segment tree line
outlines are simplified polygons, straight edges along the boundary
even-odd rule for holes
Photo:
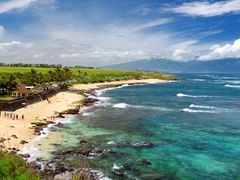
[[[12,64],[5,63],[1,63],[0,61],[0,67],[23,67],[38,68],[63,68],[63,66],[62,64],[43,64],[45,63],[41,64],[32,64],[16,63],[10,63]],[[90,67],[86,66],[74,65],[76,66],[64,66],[64,67],[73,68],[89,69],[95,69],[94,67]]]
[[[10,64],[4,63],[0,63],[0,68],[1,66],[4,67],[26,67],[39,68],[37,67],[42,68],[62,68],[62,65],[60,64],[32,64],[16,63]]]
[[[64,68],[56,68],[53,70],[49,70],[48,73],[44,73],[38,72],[34,69],[31,69],[30,72],[22,73],[19,72],[15,73],[5,73],[1,75],[0,76],[0,89],[1,93],[3,93],[14,90],[17,86],[19,83],[23,83],[23,84],[35,86],[41,84],[49,82],[63,82],[72,79],[73,75],[70,69],[66,67]]]

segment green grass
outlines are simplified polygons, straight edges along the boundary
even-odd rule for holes
[[[13,98],[7,95],[0,95],[0,100],[12,100]]]
[[[98,69],[89,69],[81,68],[83,69],[77,68],[71,68],[72,75],[72,79],[76,80],[80,83],[90,83],[101,82],[117,80],[139,79],[155,78],[160,79],[171,79],[176,77],[174,76],[165,74],[161,74],[156,72],[142,71],[138,71],[118,70]],[[38,73],[46,74],[46,76],[49,70],[54,71],[54,68],[40,68],[20,67],[0,67],[0,77],[5,75],[8,74],[13,74],[22,73],[22,74],[30,72],[31,69],[35,69]],[[24,80],[24,76],[20,78]]]
[[[40,178],[30,167],[24,160],[16,155],[11,155],[4,152],[0,151],[0,179],[3,180],[40,180]]]

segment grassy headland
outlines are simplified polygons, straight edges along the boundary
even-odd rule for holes
[[[0,67],[0,78],[1,78],[12,75],[17,79],[21,81],[26,81],[26,84],[31,84],[31,80],[41,81],[45,81],[45,82],[49,81],[58,80],[68,80],[73,79],[82,83],[91,83],[109,81],[117,80],[140,79],[154,78],[163,79],[169,79],[174,78],[174,76],[165,74],[161,74],[157,72],[143,71],[136,71],[118,70],[96,69],[88,68],[90,69],[82,68],[41,68],[21,67]],[[62,76],[67,75],[67,78],[61,77],[60,78],[58,73],[61,73]],[[34,77],[28,77],[32,75],[36,78],[35,79],[30,79]]]
[[[4,95],[4,91],[11,91],[15,89],[17,85],[21,83],[26,85],[35,86],[41,84],[55,82],[61,82],[68,85],[75,84],[85,84],[94,83],[115,81],[135,79],[137,80],[142,79],[162,79],[167,80],[176,78],[174,76],[166,74],[161,74],[157,72],[145,71],[138,71],[116,70],[99,69],[89,68],[46,68],[40,67],[36,68],[28,67],[14,67],[2,66],[0,69],[0,90],[2,95]],[[7,97],[3,97],[4,100]]]
[[[10,154],[0,151],[0,179],[7,180],[40,180],[40,178],[31,168],[29,164],[24,161],[21,157],[11,154]]]

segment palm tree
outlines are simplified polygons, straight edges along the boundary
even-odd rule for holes
[[[6,87],[8,90],[12,90],[16,89],[17,83],[18,85],[17,79],[13,74],[9,74],[11,75],[6,79]]]
[[[29,77],[31,85],[33,85],[38,82],[38,74],[36,70],[35,69],[31,69],[29,73]]]
[[[63,67],[63,79],[65,80],[69,80],[71,78],[72,74],[71,70],[69,68],[65,67],[64,69]]]
[[[61,82],[64,80],[64,74],[61,68],[57,68],[54,70],[55,80]]]
[[[55,73],[54,72],[50,70],[49,72],[48,70],[48,78],[50,82],[56,81],[55,80]]]

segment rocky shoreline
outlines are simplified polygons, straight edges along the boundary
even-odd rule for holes
[[[86,161],[91,158],[105,158],[112,155],[115,153],[111,148],[107,149],[102,149],[91,143],[85,140],[80,140],[79,144],[80,144],[82,148],[69,149],[65,151],[53,153],[55,161],[41,161],[40,159],[30,162],[32,168],[40,174],[42,179],[66,179],[70,177],[75,176],[84,177],[88,179],[100,179],[105,177],[102,173],[88,166],[78,167],[71,165],[66,166],[60,162],[66,157],[79,157]],[[123,85],[121,84],[119,85],[105,85],[100,87],[85,91],[83,90],[79,93],[84,96],[83,100],[73,108],[64,111],[59,113],[56,118],[64,118],[69,115],[76,115],[80,113],[81,108],[91,107],[99,101],[97,98],[96,90],[100,90],[104,89],[118,87]],[[56,127],[61,127],[63,124],[60,122],[57,123],[53,121],[46,121],[44,122],[40,122],[32,123],[35,135],[39,136],[45,133],[42,130],[50,125],[54,125]],[[119,146],[132,146],[138,148],[150,148],[155,145],[151,142],[136,142],[132,143],[119,144]],[[112,170],[115,175],[124,178],[124,172],[126,167],[122,167],[119,169],[114,169]],[[28,161],[31,156],[30,154],[19,154],[23,158]],[[143,158],[142,163],[144,165],[149,165],[152,163],[148,160]],[[17,154],[19,153],[17,149],[11,149],[10,152],[11,153]],[[144,83],[132,83],[129,85],[135,85],[142,84]],[[23,144],[29,143],[25,141]]]

